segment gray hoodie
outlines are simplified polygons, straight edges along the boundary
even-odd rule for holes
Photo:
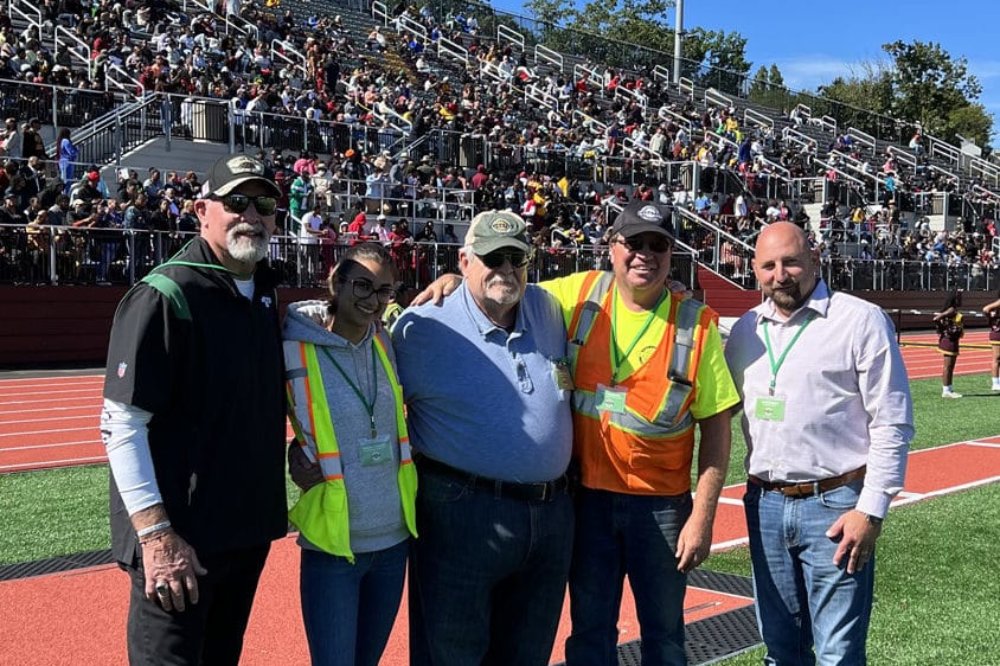
[[[374,325],[360,343],[356,345],[326,329],[329,318],[326,301],[303,301],[289,305],[283,328],[283,339],[314,343],[317,347],[317,356],[326,390],[326,396],[340,453],[348,499],[351,550],[355,553],[371,552],[388,548],[405,540],[408,535],[403,516],[397,480],[399,454],[396,415],[390,383],[373,347]],[[392,460],[379,465],[363,466],[361,460],[361,442],[371,437],[371,424],[366,408],[358,396],[331,361],[324,350],[328,351],[367,400],[371,398],[373,386],[373,357],[377,390],[374,410],[377,436],[389,438]],[[300,535],[299,544],[306,548],[319,550]],[[390,346],[388,355],[395,369],[395,359]]]

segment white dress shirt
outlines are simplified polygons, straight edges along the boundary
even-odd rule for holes
[[[794,482],[820,480],[837,476],[867,465],[864,487],[856,508],[867,514],[883,518],[893,497],[902,489],[909,443],[914,433],[912,404],[907,376],[891,322],[879,307],[844,293],[831,293],[821,279],[807,302],[786,319],[777,312],[771,299],[742,316],[733,327],[725,350],[732,376],[743,400],[742,426],[749,451],[745,464],[749,474],[771,482]],[[765,321],[775,360],[788,348],[788,352],[775,377],[774,398],[785,402],[783,420],[767,420],[757,416],[757,400],[769,398],[772,371],[765,339]],[[796,333],[804,328],[795,344],[788,347]]]

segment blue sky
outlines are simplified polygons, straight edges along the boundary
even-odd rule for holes
[[[994,117],[994,145],[1000,130],[1000,52],[997,46],[1000,17],[1000,3],[996,0],[905,0],[899,3],[880,0],[759,0],[748,2],[736,0],[684,0],[685,26],[738,32],[747,38],[747,56],[755,71],[761,65],[777,64],[790,88],[811,90],[839,75],[847,75],[861,62],[886,58],[880,45],[898,40],[937,42],[954,58],[967,57],[970,72],[978,77],[983,89],[980,101]],[[493,0],[493,6],[526,16],[521,0]],[[674,11],[670,9],[668,23],[674,25]]]

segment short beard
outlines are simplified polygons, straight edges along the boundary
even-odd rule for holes
[[[522,296],[520,286],[516,280],[511,281],[498,276],[489,280],[486,286],[487,298],[498,305],[505,306],[513,305],[519,302]],[[498,298],[493,298],[490,288],[495,286],[503,286],[502,295]]]
[[[263,226],[256,226],[244,223],[236,225],[226,233],[227,249],[233,260],[245,264],[256,264],[267,256],[270,239],[270,235]],[[249,236],[243,235],[248,233],[260,235]]]

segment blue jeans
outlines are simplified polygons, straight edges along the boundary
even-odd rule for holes
[[[420,474],[420,490],[417,500],[418,539],[414,540],[410,582],[410,639],[411,665],[466,666],[473,664],[494,664],[506,666],[545,666],[549,661],[562,608],[572,549],[573,511],[571,497],[564,491],[547,500],[531,501],[497,497],[494,492],[477,488],[472,483],[418,467]]]
[[[775,491],[767,492],[749,482],[744,500],[748,525],[758,622],[767,650],[765,663],[782,666],[842,665],[858,666],[867,663],[865,646],[872,605],[875,555],[861,571],[849,576],[846,571],[846,556],[838,568],[832,562],[838,543],[825,536],[826,530],[844,513],[856,505],[863,481],[856,482],[809,498],[787,498]]]
[[[409,544],[408,540],[384,550],[355,554],[355,565],[344,558],[313,550],[303,549],[301,559],[300,588],[302,609],[308,643],[313,665],[336,666],[377,666],[387,643],[401,601]]]
[[[576,534],[570,580],[572,633],[566,644],[566,666],[598,665],[614,666],[618,664],[617,652],[618,624],[624,579],[628,575],[640,626],[642,665],[647,666],[685,664],[683,606],[687,576],[677,570],[676,548],[680,531],[691,514],[692,500],[689,494],[672,497],[633,495],[581,488],[576,509]]]

